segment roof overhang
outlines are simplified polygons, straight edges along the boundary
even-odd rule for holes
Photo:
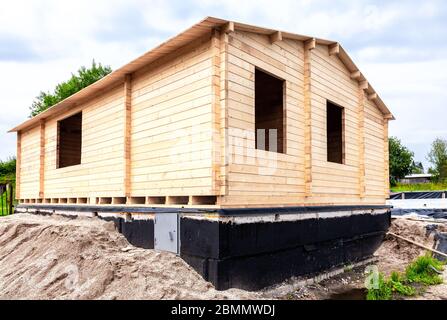
[[[394,117],[381,99],[339,43],[333,41],[292,33],[245,24],[212,17],[207,17],[183,32],[168,40],[127,64],[94,83],[53,106],[36,116],[11,129],[9,132],[17,132],[35,126],[43,120],[59,115],[114,86],[124,83],[125,76],[132,73],[166,55],[174,52],[180,48],[186,45],[191,41],[211,33],[212,30],[219,29],[229,33],[235,30],[245,31],[262,34],[270,36],[271,41],[275,41],[283,39],[292,39],[302,41],[312,41],[316,44],[334,46],[333,53],[337,55],[351,73],[359,82],[363,81],[367,83],[365,90],[375,103],[387,119],[394,120]]]

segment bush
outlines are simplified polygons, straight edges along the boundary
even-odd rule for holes
[[[378,288],[372,288],[368,289],[367,295],[366,298],[368,300],[391,300],[392,296],[392,290],[389,284],[385,279],[382,273],[379,273],[378,282]]]
[[[374,288],[368,289],[366,300],[391,300],[394,295],[413,296],[416,292],[414,288],[406,284],[406,279],[402,275],[397,272],[393,272],[388,280],[380,273],[378,280],[379,280],[377,289]]]
[[[444,268],[444,264],[427,253],[426,255],[419,257],[408,266],[405,273],[392,272],[390,278],[386,279],[382,273],[379,273],[378,282],[378,288],[369,288],[367,294],[366,300],[391,300],[395,295],[408,296],[412,296],[416,294],[416,289],[411,285],[418,283],[425,285],[434,285],[442,283],[443,280],[439,274]]]
[[[391,191],[394,192],[417,191],[432,191],[443,190],[447,190],[447,182],[441,183],[443,182],[440,182],[436,183],[432,182],[430,183],[408,184],[401,184],[399,183],[392,187],[391,186]]]
[[[427,285],[432,285],[439,284],[443,282],[443,280],[439,274],[444,268],[442,262],[434,258],[429,254],[427,254],[418,258],[407,267],[406,272],[406,276],[407,280],[411,283],[421,283]]]
[[[15,180],[16,164],[16,159],[12,157],[5,161],[0,161],[0,182],[10,180]]]
[[[104,66],[100,63],[98,64],[93,60],[91,67],[87,68],[84,66],[80,68],[76,74],[72,74],[71,78],[67,81],[58,84],[52,93],[48,92],[41,92],[32,103],[30,116],[33,117],[44,111],[63,100],[102,78],[112,72],[112,69],[108,66]]]
[[[392,272],[391,276],[388,282],[392,290],[392,291],[405,296],[411,296],[415,295],[416,292],[414,288],[408,285],[403,284],[407,282],[405,278],[399,273],[395,271],[393,272]]]

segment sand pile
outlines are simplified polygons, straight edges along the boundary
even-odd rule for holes
[[[114,229],[114,224],[98,219],[84,218],[70,219],[57,216],[40,216],[23,214],[0,218],[0,299],[256,299],[269,297],[269,292],[254,293],[233,289],[221,292],[217,291],[181,259],[173,254],[136,248],[130,245],[125,238]],[[424,254],[425,250],[388,235],[377,253],[379,270],[387,275],[394,270],[404,271],[405,267],[418,256]],[[402,219],[394,219],[390,231],[430,247],[434,246],[433,235],[426,237],[426,226],[434,223]],[[447,297],[447,284],[429,288],[423,298],[438,299]],[[325,290],[326,296],[337,289],[323,283],[321,287]],[[447,226],[439,223],[438,231],[447,233]],[[363,273],[359,278],[359,287],[363,282]],[[341,275],[344,281],[341,285],[346,286],[345,275]],[[447,270],[445,276],[447,281]]]
[[[0,299],[251,299],[258,298],[257,294],[234,289],[221,292],[217,291],[181,259],[173,254],[136,248],[130,245],[123,236],[115,231],[113,222],[106,222],[96,218],[83,218],[71,219],[55,216],[39,216],[24,214],[18,214],[0,218]]]
[[[365,299],[365,289],[364,285],[365,277],[365,267],[360,267],[341,274],[317,284],[305,286],[284,296],[285,298],[318,300],[323,299]],[[404,272],[406,267],[416,258],[421,255],[425,254],[426,250],[404,241],[388,235],[385,240],[375,254],[378,259],[377,265],[380,271],[389,276],[392,271],[397,271]],[[427,237],[426,231],[426,227],[434,224],[433,222],[409,220],[404,218],[393,219],[392,225],[389,231],[427,246],[431,248],[434,244],[433,233]],[[447,300],[447,267],[443,274],[444,283],[440,285],[432,286],[427,287],[422,295],[415,296],[405,299],[438,300]],[[437,230],[441,232],[447,232],[447,224],[437,223]]]
[[[388,236],[376,254],[379,259],[379,270],[389,275],[393,271],[404,271],[407,265],[417,257],[426,253],[426,250],[394,237]],[[394,219],[391,227],[389,231],[432,248],[434,244],[434,240],[433,233],[427,237],[426,227],[435,224],[431,222],[410,220],[403,218]],[[410,299],[427,300],[443,300],[447,299],[447,267],[443,274],[444,283],[440,285],[432,286],[427,287],[423,295],[413,297]],[[444,223],[436,223],[438,232],[447,232],[447,225]]]
[[[379,259],[379,269],[383,272],[387,274],[394,270],[403,271],[410,262],[419,256],[425,254],[427,250],[418,247],[405,241],[396,238],[392,236],[388,235],[383,243],[376,253]],[[446,224],[412,220],[402,218],[393,219],[391,227],[388,231],[396,234],[424,245],[432,249],[434,245],[434,233],[427,234],[427,230],[426,226],[432,225],[437,225],[437,231],[442,232],[447,232],[447,228]]]

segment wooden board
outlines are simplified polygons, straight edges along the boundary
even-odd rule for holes
[[[249,206],[343,204],[384,204],[388,188],[388,139],[387,120],[374,102],[366,100],[371,88],[360,83],[362,76],[353,77],[344,60],[342,47],[324,45],[312,39],[291,39],[279,34],[261,34],[229,28],[221,31],[217,29],[188,41],[174,53],[167,54],[129,74],[94,97],[86,100],[60,114],[53,114],[39,125],[22,131],[18,137],[17,196],[30,202],[45,198],[51,202],[74,203],[75,199],[89,199],[90,203],[114,201],[122,202],[131,197],[168,197],[172,200],[180,196],[217,196],[219,206]],[[255,72],[256,68],[285,81],[283,97],[284,154],[255,149]],[[56,169],[58,121],[82,111],[82,157],[79,165]],[[326,105],[328,100],[344,108],[344,164],[327,162]]]

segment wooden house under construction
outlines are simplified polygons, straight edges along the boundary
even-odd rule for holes
[[[230,287],[258,288],[293,275],[323,270],[347,261],[361,260],[373,253],[389,224],[389,209],[384,205],[388,192],[388,121],[394,118],[382,100],[339,43],[327,40],[209,17],[93,84],[11,130],[17,133],[17,197],[19,210],[87,212],[114,214],[121,229],[138,213],[140,221],[148,221],[151,232],[143,232],[138,237],[156,237],[154,242],[142,240],[147,248],[157,246],[157,229],[154,223],[175,212],[178,225],[175,250],[220,289]],[[295,251],[306,243],[326,243],[342,239],[358,239],[358,235],[368,235],[361,244],[349,243],[356,254],[346,246],[333,251],[342,257],[330,259],[327,251],[330,246],[316,252]],[[249,272],[254,262],[268,273],[272,252],[278,252],[278,259],[287,265],[289,260],[306,259],[308,267],[288,267],[282,272],[272,271],[272,277],[257,277],[256,272]],[[223,243],[219,233],[228,233],[228,242]],[[244,260],[247,255],[257,255],[260,259]],[[292,256],[284,255],[290,248]],[[203,248],[207,242],[213,248]],[[256,238],[263,236],[265,243]]]

